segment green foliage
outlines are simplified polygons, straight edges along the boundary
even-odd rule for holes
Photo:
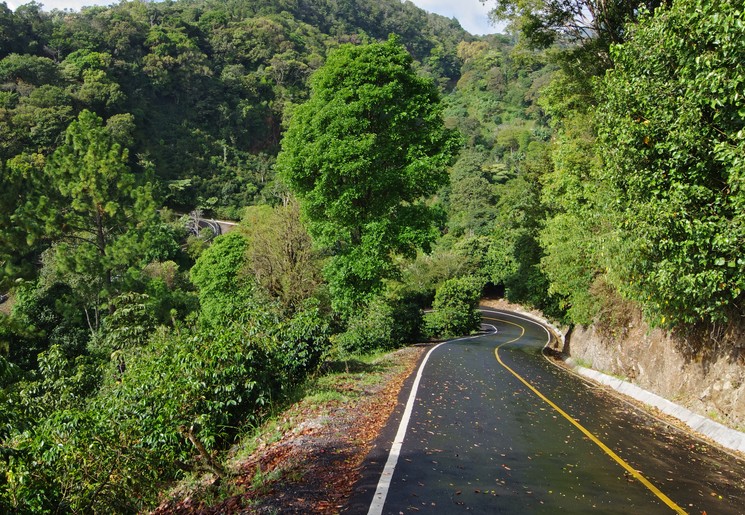
[[[0,293],[17,286],[16,277],[39,278],[17,288],[13,315],[1,319],[0,334],[8,360],[0,361],[3,389],[0,393],[0,512],[134,513],[150,509],[164,483],[211,460],[194,445],[203,444],[207,454],[223,450],[241,425],[254,423],[317,366],[328,347],[332,329],[319,271],[321,258],[299,221],[298,209],[274,178],[273,166],[284,121],[295,103],[308,99],[310,74],[323,65],[327,50],[345,42],[369,41],[396,32],[421,65],[422,80],[415,72],[412,58],[396,46],[407,83],[426,102],[438,99],[435,83],[451,87],[458,75],[457,43],[467,35],[456,23],[394,0],[302,3],[199,0],[163,3],[129,2],[72,13],[46,13],[34,2],[12,12],[0,3],[0,206],[7,215],[0,220]],[[410,253],[435,238],[431,213],[424,200],[441,185],[447,158],[434,155],[440,150],[409,141],[421,121],[437,124],[440,110],[433,101],[395,119],[401,151],[390,141],[391,161],[402,161],[411,173],[403,183],[389,183],[390,188],[406,187],[395,208],[376,213],[396,217],[372,228],[360,276],[383,264],[383,276],[395,275],[392,252]],[[162,194],[166,203],[190,212],[196,205],[237,219],[248,205],[263,202],[283,205],[250,219],[244,240],[237,236],[187,242],[187,257],[179,247],[187,235],[160,220],[154,209]],[[390,324],[394,342],[415,331],[419,307],[396,300],[396,317],[404,313],[407,324]],[[184,319],[195,310],[195,297],[183,277],[191,258],[199,258],[190,274],[198,291],[200,325],[190,329]],[[450,135],[440,129],[422,134],[441,146],[451,146]],[[435,162],[440,167],[432,180],[424,170]],[[386,90],[391,106],[401,90]]]
[[[313,248],[312,241],[301,221],[298,203],[292,200],[284,205],[273,208],[266,206],[249,207],[241,225],[241,231],[248,240],[246,272],[252,275],[256,283],[272,298],[276,298],[288,313],[300,308],[305,301],[314,294],[322,282],[321,273],[321,260],[318,252]]]
[[[607,164],[602,178],[612,186],[619,215],[619,243],[627,252],[623,261],[611,259],[612,277],[623,292],[642,304],[655,322],[673,324],[726,320],[742,301],[745,289],[745,261],[742,257],[745,197],[742,186],[745,149],[743,82],[745,75],[745,30],[742,23],[742,7],[740,2],[683,0],[644,19],[630,30],[627,43],[612,49],[616,66],[598,86],[602,101],[598,111],[601,151]]]
[[[334,253],[325,270],[336,308],[347,313],[366,298],[380,290],[384,278],[395,276],[397,271],[391,259],[392,254],[414,255],[417,248],[428,246],[435,236],[433,224],[436,214],[425,202],[448,179],[445,170],[456,143],[454,135],[443,128],[438,93],[432,82],[417,75],[412,66],[412,58],[394,38],[386,43],[358,46],[344,45],[332,54],[323,68],[313,76],[311,98],[294,111],[277,164],[283,178],[298,197],[311,234],[319,245]]]
[[[34,192],[37,188],[44,189],[43,170],[45,159],[41,154],[22,154],[0,166],[0,207],[6,216],[0,217],[0,286],[7,288],[15,278],[33,276],[33,269],[30,265],[41,247],[34,239],[42,230],[34,215]]]
[[[31,370],[37,368],[37,355],[51,346],[57,346],[68,358],[82,354],[90,337],[90,332],[81,312],[77,309],[75,294],[69,286],[61,283],[44,284],[40,282],[34,283],[21,284],[16,290],[16,301],[11,312],[11,316],[5,319],[3,341],[8,347],[8,358],[24,370]]]
[[[131,115],[134,128],[129,142],[118,141],[132,150],[131,156],[147,156],[160,180],[191,179],[193,185],[169,203],[185,212],[197,206],[199,196],[219,199],[216,209],[237,219],[245,204],[258,202],[272,178],[271,166],[281,137],[282,122],[288,108],[308,97],[308,76],[323,64],[327,51],[342,42],[386,39],[390,33],[400,34],[405,44],[434,80],[446,85],[457,81],[458,65],[455,48],[460,40],[470,38],[454,20],[435,15],[398,0],[357,0],[340,4],[335,0],[300,2],[239,0],[229,3],[204,0],[162,3],[138,2],[86,9],[78,13],[44,12],[41,4],[31,3],[12,12],[6,7],[0,15],[0,143],[0,160],[4,161],[22,153],[53,152],[68,124],[85,108],[106,118]]]
[[[4,386],[14,382],[20,374],[20,368],[12,362],[8,361],[6,357],[0,354],[0,387],[4,387]],[[1,315],[0,316],[0,335],[5,331],[6,317]]]
[[[199,336],[162,335],[154,341],[151,349],[125,352],[126,372],[122,375],[115,371],[118,381],[111,381],[87,409],[54,411],[29,433],[19,434],[11,441],[21,454],[7,464],[7,472],[14,481],[9,486],[15,502],[22,506],[36,501],[43,510],[54,510],[66,505],[74,511],[117,512],[135,512],[156,498],[157,490],[156,479],[175,476],[178,463],[190,462],[194,453],[186,433],[191,430],[208,449],[214,449],[242,414],[250,413],[268,401],[272,379],[270,374],[271,364],[260,346],[251,346],[235,330]],[[36,467],[23,459],[25,453],[36,459]]]
[[[11,511],[33,505],[35,511],[54,511],[64,507],[73,511],[104,512],[137,512],[154,503],[163,480],[176,479],[183,469],[199,467],[213,453],[222,450],[242,425],[258,423],[274,402],[278,402],[313,369],[328,346],[329,324],[315,304],[307,303],[293,318],[280,322],[272,312],[255,309],[241,321],[211,330],[159,330],[146,345],[136,346],[130,344],[118,351],[108,370],[103,387],[91,398],[100,374],[78,359],[74,365],[55,347],[40,356],[40,380],[20,385],[20,399],[27,399],[25,417],[11,415],[15,423],[4,443],[10,451],[0,461],[0,468],[7,479],[0,502]],[[121,336],[144,318],[140,308],[143,298],[123,299],[118,314],[109,320],[128,330],[111,333]],[[0,413],[0,421],[5,419],[5,410]]]
[[[147,305],[149,299],[148,295],[129,292],[116,297],[112,302],[115,311],[105,318],[103,327],[105,346],[112,351],[116,351],[131,347],[142,346],[147,343],[151,333],[155,327],[155,320]]]
[[[158,467],[162,465],[135,440],[132,432],[104,411],[77,409],[55,411],[35,427],[33,431],[17,435],[10,442],[15,453],[4,463],[0,463],[0,468],[7,479],[0,502],[4,508],[15,513],[87,512],[92,513],[135,513],[156,500],[151,486],[157,479]]]
[[[85,308],[96,312],[126,286],[129,270],[144,267],[147,259],[162,257],[174,251],[173,247],[163,250],[158,247],[172,245],[172,238],[157,230],[157,217],[150,183],[145,183],[129,170],[128,152],[115,142],[100,118],[85,110],[66,132],[65,141],[49,159],[45,167],[45,175],[52,188],[48,196],[42,195],[38,200],[37,218],[44,224],[44,236],[58,243],[51,249],[47,263],[56,275],[58,281],[75,284]],[[99,318],[97,314],[90,327],[97,330]]]
[[[651,10],[667,2],[663,0],[639,0],[635,1],[611,0],[498,0],[491,16],[497,19],[505,19],[510,21],[513,29],[521,32],[531,45],[540,48],[545,48],[558,41],[565,42],[583,42],[607,48],[609,44],[621,41],[624,35],[625,24],[634,20],[639,11],[644,9]]]
[[[396,347],[400,342],[395,340],[395,327],[397,323],[393,307],[384,298],[379,297],[372,300],[359,311],[352,316],[348,322],[346,331],[337,336],[337,342],[343,351],[350,353],[366,353],[376,349],[388,349]]]
[[[191,270],[191,280],[197,288],[201,307],[200,318],[206,327],[216,327],[236,319],[252,300],[254,291],[253,281],[242,273],[246,263],[246,253],[248,246],[247,239],[236,231],[216,238],[212,246],[204,251]]]
[[[559,316],[559,310],[554,297],[547,295],[550,283],[540,265],[545,253],[539,238],[547,216],[547,209],[541,198],[543,187],[542,181],[552,170],[550,159],[550,145],[544,143],[532,142],[524,167],[526,171],[498,188],[499,199],[496,223],[491,234],[492,242],[487,252],[484,267],[488,278],[494,285],[503,285],[505,289],[505,296],[512,301],[541,309],[546,315]]]
[[[447,226],[454,235],[461,235],[465,233],[471,235],[478,235],[487,233],[495,216],[494,209],[496,198],[494,187],[487,179],[477,176],[470,176],[451,183],[449,201],[450,219]]]
[[[433,311],[425,315],[426,330],[432,336],[447,338],[469,334],[477,330],[481,322],[481,314],[477,309],[481,296],[483,281],[474,277],[461,277],[448,280],[438,287],[432,307]]]
[[[548,290],[567,314],[568,320],[573,323],[590,324],[601,305],[592,294],[590,288],[596,277],[604,273],[602,256],[608,240],[613,237],[613,225],[605,191],[598,179],[599,161],[595,156],[595,128],[591,113],[568,111],[561,119],[561,126],[553,153],[553,170],[542,177],[542,202],[550,214],[538,237],[544,252],[540,259],[541,269],[550,283]]]
[[[393,349],[407,342],[413,341],[420,336],[422,323],[422,310],[412,299],[390,295],[380,296],[374,298],[349,319],[345,332],[336,335],[336,341],[343,352],[363,354],[382,349]]]
[[[291,317],[281,322],[276,329],[274,340],[273,354],[278,361],[283,377],[281,384],[282,389],[286,390],[300,383],[308,373],[316,370],[322,357],[330,345],[331,325],[319,302],[314,299],[307,299]]]
[[[173,261],[153,261],[143,269],[143,276],[146,283],[144,290],[148,297],[147,310],[155,319],[157,323],[167,325],[175,320],[182,320],[198,309],[198,298],[190,287],[188,275],[180,270],[178,264]]]
[[[86,357],[80,356],[73,358],[66,357],[62,349],[57,344],[38,354],[38,370],[16,385],[18,389],[25,414],[32,420],[37,420],[56,410],[62,410],[83,407],[87,398],[96,392],[101,380],[102,371],[99,365]]]
[[[0,60],[0,79],[3,83],[16,82],[20,88],[22,83],[37,86],[58,82],[59,80],[59,71],[55,63],[52,59],[36,56],[15,54],[11,54]]]

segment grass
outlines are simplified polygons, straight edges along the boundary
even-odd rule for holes
[[[289,396],[287,400],[273,409],[259,427],[246,427],[238,437],[235,444],[218,461],[234,477],[247,474],[243,465],[255,458],[257,452],[280,441],[302,423],[308,413],[323,414],[326,410],[326,406],[341,405],[353,402],[379,386],[387,374],[398,372],[404,366],[387,351],[379,351],[370,354],[345,356],[345,360],[336,360],[325,363],[318,372],[310,377]],[[171,494],[181,498],[189,497],[213,505],[231,496],[240,494],[245,487],[238,487],[231,477],[215,484],[206,476],[195,473],[189,475],[171,490]],[[283,471],[281,466],[269,471],[262,471],[258,465],[250,481],[253,491],[262,491],[278,480],[285,479],[292,480],[288,475],[294,472]]]
[[[349,399],[351,397],[349,395],[336,391],[330,390],[326,390],[313,394],[309,395],[305,397],[304,401],[310,404],[321,405],[332,402],[343,402]]]
[[[710,419],[716,422],[724,424],[726,423],[726,421],[722,415],[722,414],[717,411],[713,410],[711,410],[707,412],[706,416]]]
[[[579,366],[585,368],[592,368],[592,363],[584,359],[577,357],[573,357],[574,362]]]
[[[270,484],[282,478],[283,471],[279,468],[266,472],[262,471],[258,466],[251,483],[253,489],[259,491],[263,491],[268,489]]]

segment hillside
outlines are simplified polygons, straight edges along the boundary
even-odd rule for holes
[[[456,82],[460,73],[455,50],[460,41],[473,39],[454,22],[397,0],[349,2],[319,1],[297,2],[211,1],[127,2],[111,7],[86,8],[81,13],[45,12],[32,3],[12,12],[3,7],[3,37],[0,41],[3,134],[0,157],[4,162],[29,152],[52,153],[66,127],[84,108],[94,111],[114,126],[130,152],[131,165],[145,170],[149,167],[161,182],[167,205],[186,211],[198,206],[228,217],[239,218],[243,206],[272,198],[272,164],[278,150],[283,121],[290,107],[308,98],[308,76],[322,65],[328,51],[341,43],[386,39],[391,32],[399,35],[426,72],[445,85]]]
[[[661,355],[668,365],[661,393],[688,400],[706,414],[740,425],[745,247],[743,168],[745,149],[745,32],[740,6],[729,0],[610,2],[608,11],[578,17],[591,2],[552,3],[550,9],[517,0],[495,1],[495,13],[511,22],[509,34],[475,38],[450,20],[396,0],[182,0],[170,2],[133,1],[72,12],[45,12],[34,2],[12,11],[0,3],[0,251],[0,295],[9,297],[0,311],[0,511],[136,512],[151,509],[170,485],[208,470],[220,477],[230,448],[313,386],[332,368],[415,342],[469,333],[479,327],[478,301],[491,293],[544,313],[576,335],[576,352],[595,365],[652,387]],[[222,237],[197,228],[200,216],[240,220],[237,229]],[[674,378],[679,365],[697,377],[695,384]],[[639,350],[653,332],[655,356]]]

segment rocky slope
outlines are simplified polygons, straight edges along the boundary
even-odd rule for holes
[[[745,334],[733,324],[704,331],[692,331],[686,334],[671,333],[658,329],[651,329],[643,321],[638,311],[631,311],[619,330],[610,331],[601,326],[575,327],[569,336],[565,350],[583,365],[613,375],[622,377],[643,388],[684,406],[693,411],[735,429],[745,430]]]

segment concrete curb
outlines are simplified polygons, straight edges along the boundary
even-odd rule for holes
[[[643,389],[627,381],[576,364],[573,359],[562,354],[562,358],[566,364],[579,374],[611,388],[625,395],[658,409],[662,412],[679,420],[696,432],[712,440],[725,448],[745,453],[745,433],[733,429],[693,412],[658,395]],[[563,345],[564,335],[560,329],[542,317],[520,310],[510,309],[545,325],[552,329]]]
[[[658,395],[645,390],[627,381],[601,373],[595,370],[576,365],[571,358],[563,359],[574,371],[583,376],[610,387],[619,392],[658,409],[662,412],[681,421],[695,431],[711,439],[726,448],[745,453],[745,433],[727,427],[710,419],[697,414]]]

